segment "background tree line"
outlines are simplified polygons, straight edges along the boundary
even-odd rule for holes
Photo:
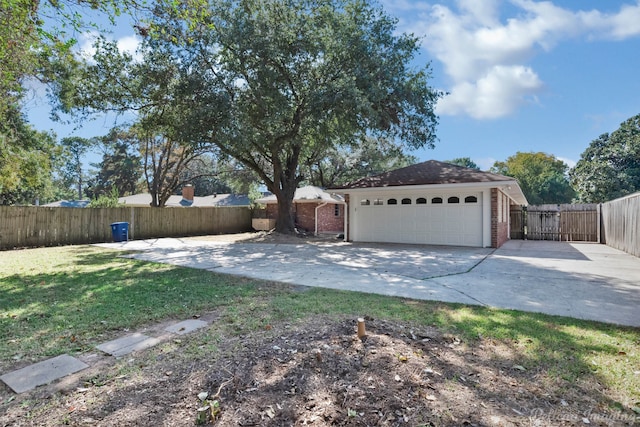
[[[3,26],[0,30],[0,198],[1,204],[29,204],[67,198],[95,198],[107,194],[125,195],[141,191],[151,192],[154,206],[161,206],[187,182],[195,184],[197,193],[245,192],[260,182],[277,196],[283,212],[287,211],[297,185],[308,184],[328,187],[417,162],[412,149],[434,147],[437,119],[432,109],[442,94],[429,86],[430,68],[414,69],[409,65],[419,46],[414,36],[396,33],[396,23],[378,5],[354,0],[295,0],[284,5],[276,0],[227,0],[210,4],[204,0],[139,2],[132,0],[97,2],[80,0],[50,2],[7,0],[0,3]],[[625,121],[619,128],[592,141],[574,168],[548,153],[520,152],[491,166],[490,171],[517,178],[530,203],[601,202],[640,190],[640,114]],[[35,131],[22,112],[25,83],[34,80],[47,85],[57,117],[81,117],[106,111],[137,112],[132,123],[91,139],[68,137],[58,141],[54,134]],[[138,16],[135,27],[143,39],[139,52],[141,61],[119,50],[116,44],[99,37],[93,59],[74,55],[74,33],[95,25],[82,21],[82,9],[94,10],[114,19],[123,12]],[[80,161],[88,151],[97,151],[103,156],[87,174]],[[452,159],[453,163],[478,169],[470,158]],[[280,230],[291,230],[290,220]]]
[[[517,153],[504,161],[495,162],[491,169],[492,172],[515,177],[519,183],[530,204],[534,205],[551,203],[558,204],[575,202],[580,203],[602,203],[640,191],[640,113],[621,123],[619,128],[611,133],[605,133],[591,142],[574,167],[570,168],[566,163],[549,154],[543,153]]]

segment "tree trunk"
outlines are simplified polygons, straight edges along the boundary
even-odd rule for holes
[[[279,182],[274,182],[272,191],[277,198],[278,206],[278,215],[276,223],[276,232],[288,234],[294,234],[296,230],[294,214],[292,210],[293,202],[298,183],[294,173],[286,172],[279,168],[279,163],[278,167],[274,168],[274,175],[279,176]]]
[[[298,165],[300,150],[300,146],[293,144],[290,151],[285,159],[278,158],[278,153],[274,152],[272,156],[273,174],[274,179],[272,183],[273,189],[271,190],[277,198],[278,204],[278,215],[276,223],[276,232],[288,234],[294,234],[296,231],[294,215],[292,211],[293,202],[295,194],[300,178],[297,174]]]
[[[293,195],[291,198],[287,197],[279,197],[276,195],[278,202],[278,214],[276,224],[276,232],[287,234],[295,234],[295,226],[294,213],[292,212],[293,200]]]
[[[82,169],[80,160],[78,158],[78,167],[76,172],[78,177],[78,188],[77,186],[78,192],[78,200],[82,200],[83,199],[82,188]]]

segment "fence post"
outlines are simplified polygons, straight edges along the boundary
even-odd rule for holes
[[[130,219],[129,232],[129,236],[130,240],[135,240],[135,208],[131,206],[130,211]]]
[[[602,244],[602,225],[601,214],[602,204],[600,203],[596,205],[597,217],[597,228],[596,226],[597,234],[597,242]]]

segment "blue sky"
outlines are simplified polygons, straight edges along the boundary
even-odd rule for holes
[[[413,153],[421,160],[446,160],[458,157],[470,157],[485,170],[497,160],[503,160],[519,151],[540,151],[552,154],[573,166],[590,142],[603,133],[614,131],[626,119],[640,112],[640,1],[592,0],[536,1],[526,0],[469,0],[447,1],[381,0],[384,9],[399,20],[398,30],[421,36],[422,47],[415,66],[431,65],[433,75],[432,86],[450,93],[436,105],[440,123],[437,130],[438,140],[435,149],[422,149]],[[49,122],[47,105],[36,97],[26,104],[30,121],[39,130],[55,130],[59,138],[70,135],[90,137],[104,134],[113,123],[111,118],[96,121],[79,130]],[[111,38],[117,39],[123,49],[134,50],[137,40],[129,22],[123,20],[114,31]],[[90,36],[80,38],[80,48],[89,49],[92,40]]]

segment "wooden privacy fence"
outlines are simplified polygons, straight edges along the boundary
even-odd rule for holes
[[[550,205],[528,206],[526,210],[518,209],[511,209],[511,239],[543,240],[600,242],[599,227],[599,208],[597,204],[563,204],[561,205]]]
[[[251,230],[251,210],[245,206],[198,208],[159,208],[141,207],[93,208],[25,207],[0,206],[0,249],[8,249],[18,247],[33,247],[106,242],[112,241],[111,224],[115,222],[129,222],[129,239],[139,239],[233,233]]]
[[[636,256],[640,257],[640,193],[636,193],[631,195],[602,204],[602,242],[614,248],[619,249]]]

